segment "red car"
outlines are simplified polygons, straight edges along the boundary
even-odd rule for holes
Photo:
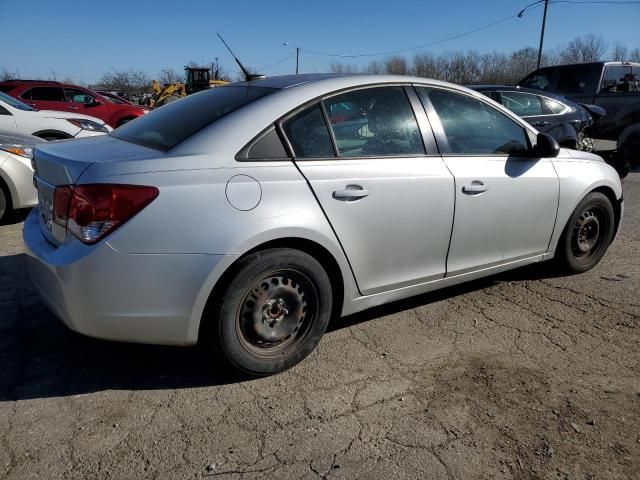
[[[146,113],[148,109],[133,105],[115,103],[95,92],[79,86],[50,81],[28,80],[9,80],[0,82],[0,91],[20,100],[29,105],[39,110],[55,110],[59,111],[81,113],[99,118],[112,127],[115,128]]]

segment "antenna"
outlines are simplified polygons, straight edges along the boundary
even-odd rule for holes
[[[243,73],[246,81],[250,81],[254,80],[265,79],[267,76],[260,74],[253,74],[248,72],[248,71],[241,62],[235,55],[229,46],[225,41],[221,35],[218,32],[217,35],[236,61]]]

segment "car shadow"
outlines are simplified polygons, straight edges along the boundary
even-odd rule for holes
[[[27,276],[24,254],[0,257],[0,393],[0,401],[10,401],[85,394],[108,390],[145,390],[187,388],[221,385],[246,381],[251,379],[234,371],[204,347],[187,348],[118,343],[89,338],[75,333],[66,328],[45,306]],[[396,302],[333,321],[328,331],[334,331],[376,318],[485,288],[497,282],[541,278],[549,276],[541,267],[524,269]]]

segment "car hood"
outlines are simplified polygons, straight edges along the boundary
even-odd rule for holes
[[[58,111],[48,110],[40,110],[36,112],[40,117],[44,118],[67,119],[81,119],[88,120],[104,125],[105,123],[104,121],[98,118],[87,115],[76,113]]]
[[[11,131],[0,130],[0,143],[6,144],[23,145],[31,146],[40,143],[46,142],[46,140],[31,135],[23,134]]]

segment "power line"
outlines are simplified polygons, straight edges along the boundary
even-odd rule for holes
[[[577,0],[551,0],[550,3],[557,3],[580,4],[611,4],[615,5],[636,4],[640,4],[640,1],[599,1]]]
[[[343,54],[320,52],[301,48],[301,51],[311,54],[323,56],[346,58],[371,57],[378,56],[390,55],[419,49],[437,45],[449,41],[469,35],[492,27],[510,20],[517,17],[517,14],[513,14],[491,23],[466,32],[455,35],[433,42],[412,47],[390,51],[370,53],[352,54]]]
[[[438,45],[453,40],[467,36],[480,31],[485,30],[513,19],[522,16],[526,10],[538,8],[543,5],[544,0],[537,0],[524,7],[517,13],[471,30],[436,41],[412,47],[394,50],[380,52],[351,54],[346,54],[323,52],[301,48],[300,50],[306,53],[320,56],[344,58],[351,58],[372,57],[390,55],[411,51]],[[594,0],[550,0],[549,3],[553,4],[557,3],[580,4],[596,4],[625,5],[640,4],[640,1]]]
[[[261,68],[260,68],[256,70],[260,72],[266,70],[275,66],[287,60],[297,53],[294,51],[281,59],[273,63]]]

